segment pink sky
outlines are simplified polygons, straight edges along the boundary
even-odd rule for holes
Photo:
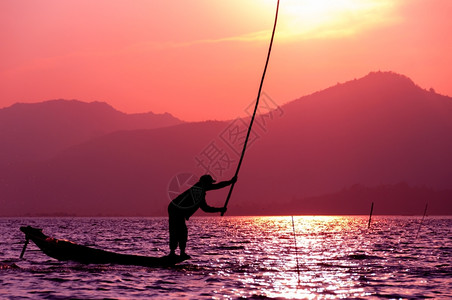
[[[0,107],[5,107],[17,102],[38,102],[53,99],[77,99],[83,101],[104,101],[124,112],[169,112],[184,120],[227,119],[244,115],[244,111],[255,98],[266,54],[276,1],[268,0],[191,1],[175,0],[162,1],[90,0],[2,0],[0,4]],[[372,70],[392,71],[406,75],[425,88],[433,88],[439,93],[452,96],[452,34],[452,0],[316,0],[281,0],[281,12],[264,90],[276,103],[281,104],[335,84],[363,76]]]

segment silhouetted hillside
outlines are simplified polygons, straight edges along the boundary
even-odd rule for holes
[[[269,114],[259,116],[254,127],[251,146],[246,155],[228,210],[229,214],[246,214],[311,213],[326,214],[368,214],[368,197],[349,197],[340,191],[356,184],[373,188],[368,191],[384,198],[378,208],[378,214],[410,214],[423,209],[426,198],[432,197],[430,214],[452,214],[452,202],[448,199],[452,185],[452,99],[421,89],[406,77],[392,73],[377,72],[360,79],[347,82],[299,99],[281,107]],[[232,122],[212,122],[190,123],[158,129],[114,132],[64,150],[52,159],[41,163],[12,165],[0,171],[0,190],[5,214],[44,213],[60,213],[122,215],[164,215],[169,198],[170,182],[174,176],[183,173],[194,173],[199,176],[208,167],[218,180],[230,179],[235,170],[238,156],[235,152],[240,141],[240,119]],[[223,206],[227,191],[209,192],[207,201],[214,206]],[[396,186],[401,182],[407,183],[402,193],[381,193],[378,186]],[[325,204],[308,207],[309,200]],[[398,199],[397,205],[390,203],[388,199]]]
[[[374,187],[367,187],[359,184],[348,187],[336,193],[300,199],[293,199],[288,205],[293,213],[318,215],[321,214],[340,214],[344,215],[351,214],[360,214],[369,213],[372,201],[374,204],[373,214],[393,214],[416,215],[422,215],[426,204],[429,203],[428,214],[452,214],[452,210],[450,204],[452,197],[452,190],[446,190],[438,191],[425,187],[411,187],[405,183],[399,183],[392,185],[382,185]]]
[[[7,211],[36,213],[63,212],[72,212],[81,215],[99,214],[114,215],[161,215],[166,212],[168,185],[172,177],[180,173],[192,172],[197,168],[194,164],[194,154],[223,128],[224,124],[220,122],[206,122],[204,123],[193,123],[151,130],[121,131],[109,134],[82,144],[70,148],[44,163],[20,165],[9,169],[9,175],[15,177],[8,186],[3,186],[1,193],[8,195],[11,206],[4,206]],[[23,184],[28,189],[21,189]]]
[[[5,146],[0,147],[0,164],[22,161],[35,161],[49,158],[63,149],[89,140],[96,137],[119,130],[150,129],[180,124],[182,122],[169,114],[155,114],[151,113],[139,114],[123,114],[105,103],[98,102],[86,103],[74,100],[70,101],[64,100],[54,100],[45,102],[29,104],[20,103],[0,110],[0,143]]]
[[[259,143],[259,151],[248,157],[248,163],[253,165],[255,174],[265,174],[266,185],[271,184],[279,187],[281,196],[288,198],[294,196],[298,198],[336,192],[347,186],[359,183],[369,186],[405,182],[413,186],[425,185],[437,189],[452,188],[452,99],[421,89],[406,77],[392,73],[377,72],[360,79],[347,82],[299,99],[284,106],[284,116],[272,125],[267,136]],[[271,172],[267,170],[279,170],[282,172]],[[264,192],[259,196],[269,195]]]

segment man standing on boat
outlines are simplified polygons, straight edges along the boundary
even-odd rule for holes
[[[188,235],[187,227],[185,221],[189,219],[200,207],[204,212],[212,213],[219,212],[223,213],[226,211],[226,207],[217,208],[207,205],[205,197],[206,195],[206,191],[219,189],[231,185],[237,181],[237,176],[228,181],[223,181],[215,184],[215,180],[209,175],[202,175],[198,182],[171,201],[168,206],[169,224],[169,234],[170,256],[176,255],[175,251],[179,245],[181,258],[187,259],[190,258],[185,252]]]

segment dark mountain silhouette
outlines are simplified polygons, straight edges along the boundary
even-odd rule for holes
[[[436,189],[447,189],[452,187],[452,99],[424,90],[417,86],[407,77],[393,73],[377,72],[360,79],[347,82],[292,102],[284,106],[284,116],[270,128],[269,133],[259,144],[259,151],[248,157],[248,163],[253,165],[255,174],[266,174],[266,184],[280,187],[280,195],[284,198],[296,197],[300,198],[336,192],[347,186],[358,183],[368,186],[375,186],[405,182],[412,186],[427,186]],[[284,176],[266,170],[283,170]],[[259,195],[263,197],[267,194],[263,192]]]
[[[40,103],[27,104],[19,103],[6,108],[0,109],[0,143],[7,146],[0,147],[0,165],[8,163],[23,161],[36,161],[50,158],[60,151],[66,148],[105,134],[120,130],[147,129],[169,126],[182,123],[181,121],[169,114],[156,114],[152,113],[136,114],[125,114],[114,109],[106,103],[98,102],[86,103],[74,100],[53,100]]]
[[[339,214],[343,215],[352,214],[363,214],[366,210],[370,211],[371,203],[376,204],[373,211],[376,214],[388,214],[422,215],[426,204],[429,203],[428,214],[451,214],[450,203],[452,196],[452,189],[439,191],[423,186],[418,186],[412,187],[405,183],[401,183],[388,185],[381,185],[373,187],[368,187],[358,184],[346,188],[336,193],[299,199],[294,199],[287,203],[291,209],[282,209],[278,212],[282,214],[292,213],[317,215],[320,214]]]
[[[257,118],[253,133],[254,139],[246,155],[229,207],[228,214],[277,214],[284,213],[313,214],[368,214],[370,199],[375,202],[378,214],[403,214],[422,213],[425,202],[429,201],[429,214],[452,214],[452,202],[449,198],[452,187],[452,99],[417,87],[408,77],[388,72],[374,72],[360,79],[347,82],[296,100]],[[221,176],[213,163],[209,166],[219,180],[229,179],[235,171],[237,156],[231,148],[241,120],[228,122],[187,123],[165,128],[113,132],[69,148],[44,162],[11,164],[0,170],[0,190],[3,215],[69,213],[81,215],[164,215],[169,198],[168,191],[174,189],[170,182],[177,174],[188,173],[203,174],[202,161],[213,157],[213,149],[220,150],[215,163],[222,163],[224,170]],[[210,192],[207,201],[214,206],[222,206],[226,195],[226,190]],[[365,189],[367,193],[349,193],[344,191],[357,184]],[[371,199],[370,194],[378,195]]]

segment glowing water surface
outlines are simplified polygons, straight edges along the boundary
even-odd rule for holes
[[[412,298],[429,297],[446,299],[452,297],[452,238],[451,233],[452,217],[429,217],[425,219],[416,239],[421,217],[391,217],[375,216],[368,231],[366,216],[327,217],[294,216],[298,256],[295,252],[292,219],[288,217],[199,217],[189,220],[189,242],[188,251],[192,259],[172,268],[151,268],[131,266],[97,265],[84,265],[72,262],[59,262],[46,256],[31,242],[23,260],[18,259],[25,239],[18,227],[28,225],[43,228],[45,234],[58,238],[68,239],[81,244],[118,252],[155,256],[167,254],[167,219],[161,218],[0,218],[0,296],[11,298],[93,298],[97,299],[108,298],[128,299],[145,298],[234,299],[251,297],[268,298],[378,298]]]

